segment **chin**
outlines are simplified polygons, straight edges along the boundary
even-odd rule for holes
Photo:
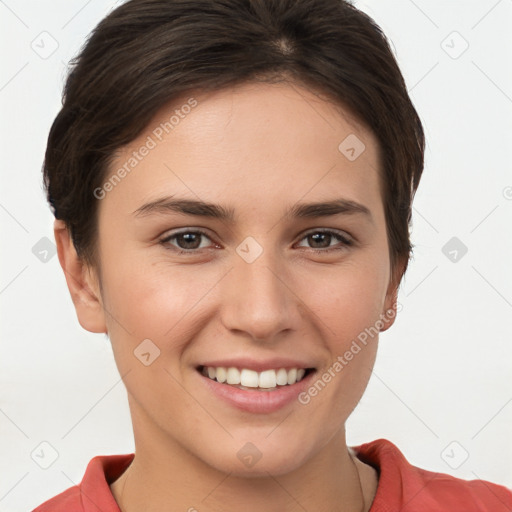
[[[252,478],[284,475],[298,469],[306,460],[309,452],[303,442],[291,443],[277,437],[272,443],[262,435],[260,440],[239,442],[234,440],[228,444],[222,446],[212,441],[208,453],[197,454],[205,463],[223,473],[228,473],[233,476],[245,478]],[[250,435],[245,439],[251,439]],[[210,448],[216,446],[214,450]]]

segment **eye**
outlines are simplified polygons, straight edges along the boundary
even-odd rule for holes
[[[343,250],[347,247],[353,245],[353,240],[346,235],[330,230],[315,230],[305,235],[302,239],[313,245],[310,248],[316,252],[323,253],[335,250]],[[331,246],[331,242],[338,240],[338,245]]]
[[[175,250],[180,254],[197,252],[201,249],[207,248],[209,246],[202,244],[202,239],[205,238],[211,241],[210,237],[203,230],[185,230],[180,232],[171,234],[160,240],[160,242],[164,247]],[[169,247],[170,244],[173,247]]]
[[[207,233],[201,230],[193,230],[189,229],[168,235],[159,241],[167,249],[176,251],[179,254],[192,254],[200,252],[202,250],[213,246],[203,243],[204,239],[211,240]],[[353,245],[353,240],[346,235],[330,230],[319,230],[317,229],[306,234],[300,241],[307,241],[310,245],[310,249],[318,253],[324,253],[332,251],[343,250]],[[333,241],[339,243],[332,245]]]

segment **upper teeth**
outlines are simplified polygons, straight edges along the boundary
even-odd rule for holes
[[[272,369],[259,372],[245,368],[240,370],[235,367],[203,367],[203,374],[211,379],[219,381],[217,382],[256,388],[274,388],[278,385],[290,385],[300,381],[304,376],[306,371],[303,367],[299,369],[295,368],[287,369],[281,368],[276,370]]]

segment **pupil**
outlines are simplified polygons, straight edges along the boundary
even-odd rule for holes
[[[323,247],[327,247],[329,246],[330,238],[331,235],[324,233],[317,233],[309,236],[311,237],[309,238],[313,239],[313,246],[315,246],[314,244],[319,241],[319,238],[322,237],[324,242],[327,240],[327,245],[324,244],[320,246]]]
[[[181,247],[182,245],[180,242],[179,244],[181,248],[190,249],[198,248],[199,244],[198,245],[199,238],[197,234],[191,233],[186,233],[178,235],[178,240],[184,240],[185,242],[185,247]],[[192,244],[193,246],[192,247],[187,244]],[[195,240],[193,239],[196,238]]]

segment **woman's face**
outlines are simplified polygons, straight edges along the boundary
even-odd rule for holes
[[[220,470],[237,474],[278,474],[293,470],[322,453],[343,434],[345,421],[358,402],[368,382],[377,349],[376,327],[385,330],[394,322],[386,313],[394,304],[383,204],[378,181],[378,151],[376,138],[343,111],[297,85],[247,84],[209,94],[183,97],[183,101],[162,109],[139,138],[119,152],[111,168],[111,182],[99,192],[99,249],[105,329],[111,338],[115,358],[128,392],[137,448],[153,454],[186,454]],[[238,368],[247,389],[220,380],[237,381],[237,371],[221,369]],[[295,368],[306,375],[296,383]],[[330,207],[311,207],[315,203],[331,203]]]

